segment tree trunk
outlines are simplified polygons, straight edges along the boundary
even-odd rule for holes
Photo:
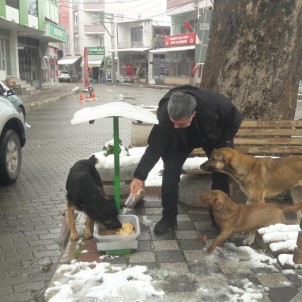
[[[246,119],[294,119],[297,101],[298,85],[301,73],[302,35],[302,0],[216,0],[214,4],[209,43],[201,86],[215,90],[229,97],[240,110]]]

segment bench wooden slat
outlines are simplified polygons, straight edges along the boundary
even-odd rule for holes
[[[250,146],[244,145],[246,146],[240,145],[242,146],[235,146],[236,150],[246,153],[254,155],[266,155],[279,156],[282,154],[289,155],[293,154],[297,155],[301,155],[302,153],[302,147],[300,146]],[[192,156],[204,157],[206,156],[202,148],[195,148],[193,151]]]
[[[293,128],[266,128],[262,129],[258,128],[241,128],[243,129],[239,129],[236,135],[236,137],[248,137],[253,136],[251,137],[266,136],[302,136],[302,127],[301,129]]]
[[[235,148],[237,149],[236,150],[253,155],[282,156],[297,155],[301,155],[302,153],[301,146],[239,146]]]
[[[236,138],[235,136],[234,142],[235,146],[246,145],[292,145],[301,146],[302,141],[302,137],[300,138],[292,138],[294,137],[286,138],[287,137],[280,138],[276,137],[256,138],[246,138],[240,137],[242,138]]]
[[[268,128],[277,127],[282,128],[297,127],[302,128],[302,120],[243,120],[240,128],[249,128],[247,127],[254,128]]]
[[[207,172],[203,170],[199,169],[183,169],[182,172],[182,174],[187,175],[206,175],[211,173],[209,172]]]

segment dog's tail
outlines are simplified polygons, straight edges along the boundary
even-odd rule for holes
[[[298,203],[300,204],[283,205],[279,205],[279,207],[283,212],[298,211],[302,209],[302,203]]]
[[[89,159],[93,164],[94,166],[98,161],[98,160],[94,154],[92,155],[91,155]]]

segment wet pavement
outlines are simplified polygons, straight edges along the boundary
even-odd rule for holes
[[[31,96],[22,96],[27,108],[27,123],[32,127],[26,129],[27,141],[25,146],[22,150],[22,163],[21,172],[17,182],[13,185],[0,187],[0,282],[1,302],[21,302],[44,301],[44,293],[55,271],[62,254],[69,235],[65,217],[65,182],[70,168],[76,160],[87,158],[91,153],[102,150],[104,142],[112,139],[113,133],[112,119],[99,120],[93,125],[86,124],[72,125],[70,122],[74,113],[82,108],[101,104],[106,102],[117,101],[121,94],[130,102],[140,105],[144,103],[155,104],[166,91],[158,89],[137,88],[133,89],[126,86],[104,85],[95,85],[95,89],[98,99],[94,102],[83,104],[79,102],[79,94],[76,87],[82,87],[80,83],[58,84],[51,89],[44,89],[38,94]],[[131,121],[124,119],[120,119],[120,137],[128,145],[130,138]]]
[[[65,214],[65,182],[70,167],[78,159],[85,158],[102,148],[102,144],[112,138],[113,127],[111,119],[97,120],[94,125],[85,124],[71,125],[70,120],[76,111],[86,106],[92,106],[121,99],[134,105],[157,105],[159,99],[169,87],[151,88],[140,85],[132,86],[99,84],[95,86],[97,101],[83,104],[79,102],[79,91],[81,84],[59,84],[53,89],[45,90],[39,95],[24,97],[28,110],[27,121],[32,127],[27,130],[27,142],[23,152],[23,158],[21,174],[16,184],[0,188],[0,251],[1,301],[44,301],[44,290],[59,277],[56,273],[58,265],[69,262],[75,258],[79,261],[100,261],[101,252],[97,251],[95,239],[86,241],[81,247],[69,240],[69,232]],[[228,301],[220,289],[235,284],[240,287],[243,279],[263,287],[263,301],[282,302],[302,300],[302,271],[298,268],[289,274],[277,264],[275,270],[264,268],[254,269],[247,265],[246,258],[227,262],[222,258],[218,261],[210,261],[204,249],[205,244],[200,235],[214,238],[217,234],[210,222],[207,209],[197,209],[179,205],[178,229],[161,236],[154,235],[153,230],[154,224],[161,218],[161,208],[159,188],[148,188],[145,200],[132,211],[141,219],[146,215],[152,222],[151,226],[140,224],[141,234],[138,240],[138,248],[133,254],[114,257],[105,260],[119,265],[146,265],[153,276],[161,281],[158,286],[166,292],[167,301]],[[125,144],[130,144],[130,120],[120,119],[120,136]],[[196,290],[202,283],[217,292],[210,297],[197,295]],[[229,241],[236,245],[241,245],[242,237],[238,235]],[[83,215],[78,214],[78,229],[83,225]],[[79,250],[85,249],[89,252],[81,255]],[[254,250],[261,250],[255,243]]]

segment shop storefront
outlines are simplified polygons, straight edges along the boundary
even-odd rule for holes
[[[18,48],[19,62],[19,66],[20,78],[30,84],[33,85],[39,86],[39,76],[40,64],[39,59],[40,61],[39,46],[39,41],[35,39],[27,37],[18,37]]]
[[[118,69],[119,80],[122,82],[138,82],[145,83],[148,79],[148,54],[147,52],[149,48],[134,48],[130,49],[117,49],[118,57],[118,65],[119,71]]]
[[[57,70],[64,70],[68,71],[71,77],[71,81],[78,81],[80,80],[82,76],[81,65],[81,56],[67,56],[58,60],[58,65],[59,69]]]
[[[196,33],[189,33],[175,36],[171,36],[165,37],[165,48],[154,49],[149,51],[149,68],[153,69],[149,71],[149,76],[158,84],[178,84],[176,85],[185,84],[189,84],[191,80],[192,73],[192,69],[194,66]]]

